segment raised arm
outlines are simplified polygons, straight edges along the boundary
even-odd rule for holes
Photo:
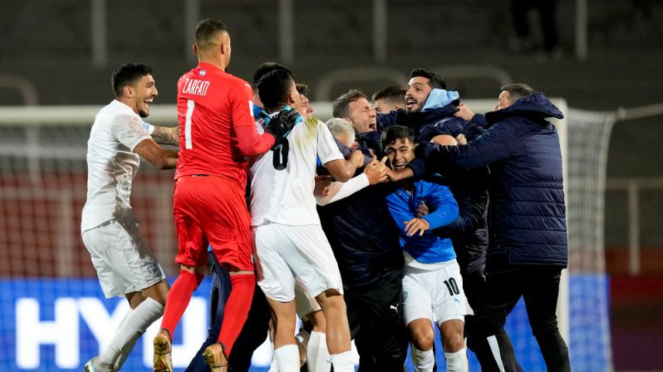
[[[386,160],[386,156],[382,161],[378,162],[375,158],[365,167],[365,172],[353,178],[346,182],[332,182],[329,186],[328,191],[326,195],[316,195],[317,204],[323,206],[345,198],[363,189],[368,186],[383,182],[386,180],[386,168],[385,164]]]
[[[327,193],[324,195],[315,194],[317,205],[324,206],[343,199],[363,189],[369,185],[369,181],[365,174],[362,173],[346,182],[332,182],[329,184]]]
[[[175,168],[177,162],[178,154],[177,150],[164,149],[159,146],[150,136],[149,132],[150,128],[146,128],[147,123],[142,122],[139,118],[133,115],[123,115],[116,116],[111,124],[110,130],[116,140],[133,151],[145,159],[158,169],[168,169]]]
[[[153,125],[154,129],[151,133],[151,137],[157,144],[164,145],[168,145],[179,146],[179,126],[172,127],[154,126]]]
[[[353,152],[348,160],[342,159],[336,159],[323,164],[323,165],[329,172],[334,179],[341,182],[345,182],[351,179],[355,173],[357,169],[364,165],[364,155],[358,150]]]
[[[416,148],[417,156],[426,160],[426,164],[434,171],[445,167],[452,163],[458,168],[465,170],[469,170],[488,165],[506,159],[510,156],[515,145],[516,140],[511,134],[507,126],[498,124],[492,127],[482,135],[475,140],[470,142],[466,145],[456,146],[442,146],[430,143],[422,143]]]

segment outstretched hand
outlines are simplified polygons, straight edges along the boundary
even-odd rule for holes
[[[371,160],[365,167],[364,171],[369,181],[369,185],[373,185],[379,183],[386,182],[388,179],[386,173],[388,169],[385,164],[387,159],[386,155],[381,161],[377,161],[376,155],[373,155]]]

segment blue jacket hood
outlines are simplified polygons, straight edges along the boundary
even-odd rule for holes
[[[546,119],[550,117],[560,119],[564,118],[562,112],[540,91],[529,96],[519,99],[512,105],[504,109],[492,112],[486,113],[485,117],[489,126],[510,117],[517,116],[525,117],[543,125],[547,125]]]
[[[437,108],[440,108],[450,104],[455,101],[459,101],[459,93],[455,91],[448,91],[444,89],[435,88],[430,92],[422,110],[423,112]]]

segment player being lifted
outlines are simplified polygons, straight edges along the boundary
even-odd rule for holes
[[[178,145],[177,129],[150,126],[141,119],[149,116],[149,105],[158,94],[151,68],[145,64],[132,63],[120,66],[112,75],[112,86],[116,98],[99,112],[92,127],[88,144],[87,160],[88,168],[87,200],[83,210],[81,228],[83,241],[90,254],[103,291],[106,297],[125,296],[129,302],[131,309],[109,344],[99,355],[86,363],[85,371],[92,372],[116,371],[120,369],[137,340],[145,331],[149,325],[161,317],[168,290],[168,286],[162,269],[151,251],[141,239],[130,203],[131,187],[142,157],[159,169],[175,168],[178,151],[163,149],[151,138],[150,133],[159,143]]]
[[[296,322],[294,297],[295,277],[299,278],[321,305],[327,321],[327,344],[335,372],[354,371],[350,342],[350,336],[340,274],[331,248],[322,230],[316,208],[316,200],[313,194],[315,183],[316,157],[338,181],[348,181],[354,174],[357,167],[363,165],[364,157],[360,152],[355,152],[348,162],[344,159],[326,125],[315,119],[307,119],[295,126],[285,140],[271,151],[258,158],[250,168],[252,179],[251,202],[251,222],[255,242],[258,282],[265,294],[276,318],[275,353],[280,372],[290,372],[299,371],[299,355],[294,336]],[[301,120],[298,114],[288,106],[298,105],[300,99],[294,81],[286,71],[275,70],[264,76],[258,84],[260,98],[265,108],[272,116],[267,128],[277,123]],[[374,162],[376,168],[381,166]]]
[[[254,266],[252,260],[249,216],[244,197],[247,177],[247,163],[245,157],[261,154],[273,147],[276,135],[258,134],[252,112],[252,90],[246,82],[225,72],[231,58],[231,39],[226,26],[218,20],[203,20],[196,26],[194,51],[198,58],[198,66],[181,77],[178,83],[177,105],[181,148],[177,167],[173,206],[178,239],[178,252],[175,261],[180,264],[181,270],[169,293],[160,332],[154,337],[154,371],[172,372],[171,343],[175,328],[206,271],[207,248],[210,244],[220,264],[228,270],[232,287],[225,309],[225,314],[217,342],[207,347],[203,353],[213,372],[227,371],[227,359],[248,315],[255,284]]]

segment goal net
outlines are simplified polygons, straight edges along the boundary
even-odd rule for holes
[[[105,300],[96,279],[96,275],[80,236],[80,215],[86,196],[86,166],[85,157],[90,127],[100,107],[70,106],[71,107],[0,108],[0,263],[0,357],[0,371],[80,371],[84,363],[108,343],[128,306],[123,299]],[[611,370],[607,294],[603,249],[603,196],[608,139],[614,120],[608,115],[566,109],[564,100],[554,100],[569,120],[557,123],[564,146],[570,250],[570,266],[568,280],[560,292],[560,328],[569,345],[573,370],[592,372]],[[172,214],[173,171],[156,171],[149,164],[142,164],[133,186],[132,203],[142,236],[156,254],[168,275],[176,274],[173,258],[177,247]],[[195,295],[178,329],[174,343],[174,362],[177,369],[185,367],[206,336],[209,283],[205,281]],[[518,359],[526,371],[546,371],[545,366],[528,323],[524,306],[520,302],[508,320],[507,331],[512,338]],[[151,366],[151,338],[156,331],[156,323],[137,344],[123,371],[143,371]],[[175,106],[153,105],[148,121],[160,125],[176,125]],[[252,371],[267,371],[271,356],[271,347],[265,343],[254,355]],[[490,111],[495,103],[493,99],[464,102],[478,112]],[[331,116],[331,102],[313,103],[318,118],[325,119]],[[437,338],[438,369],[445,370],[444,354]],[[479,370],[477,361],[471,356],[470,370]]]

